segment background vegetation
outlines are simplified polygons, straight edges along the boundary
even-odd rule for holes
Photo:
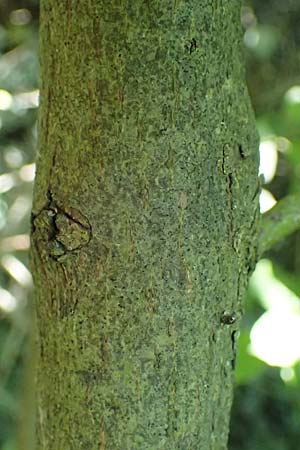
[[[38,64],[37,59],[38,2],[34,0],[8,0],[0,5],[0,257],[0,450],[16,450],[16,427],[19,417],[25,343],[31,324],[28,318],[28,300],[31,296],[32,284],[27,261],[32,186],[35,168]],[[246,310],[239,342],[239,351],[236,375],[236,392],[232,415],[230,442],[230,450],[295,450],[299,448],[300,434],[300,312],[299,308],[300,280],[300,232],[296,231],[264,255],[253,276],[245,302]],[[261,195],[261,207],[264,212],[287,194],[300,194],[300,5],[298,0],[253,0],[242,8],[242,20],[245,32],[244,37],[247,61],[247,77],[261,139],[261,171],[264,175],[264,183]]]

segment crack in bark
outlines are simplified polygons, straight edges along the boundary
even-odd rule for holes
[[[32,214],[31,220],[32,228],[32,234],[37,233],[41,237],[40,241],[43,243],[43,247],[46,247],[47,253],[52,259],[60,261],[65,256],[88,245],[92,237],[92,228],[86,216],[76,209],[71,207],[60,206],[54,199],[53,194],[50,189],[47,192],[48,201],[40,211],[36,214]]]
[[[240,334],[238,330],[234,330],[231,334],[231,341],[233,356],[231,363],[232,370],[234,370],[236,365],[237,351],[237,345],[239,334]]]
[[[234,217],[235,215],[234,209],[236,208],[234,204],[234,191],[233,193],[234,177],[232,163],[230,156],[231,154],[230,144],[225,144],[222,149],[222,159],[220,164],[222,173],[226,176],[226,186],[228,203],[229,225],[229,229],[228,234],[233,248],[236,252],[237,250],[235,242]]]
[[[197,47],[197,42],[195,38],[192,38],[188,45],[186,45],[186,49],[188,50],[190,55],[197,50],[198,46]]]
[[[229,236],[232,246],[235,251],[237,251],[237,249],[235,244],[235,240],[234,219],[234,211],[233,190],[233,174],[229,173],[227,177],[227,188],[228,196],[229,216]]]

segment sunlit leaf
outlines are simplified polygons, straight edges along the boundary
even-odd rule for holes
[[[250,337],[248,332],[244,330],[241,332],[238,343],[238,350],[237,363],[235,373],[235,379],[236,383],[240,384],[244,384],[248,382],[252,379],[259,375],[266,367],[265,363],[254,356],[249,352]]]

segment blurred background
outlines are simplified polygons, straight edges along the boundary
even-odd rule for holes
[[[30,327],[28,303],[32,290],[32,280],[28,269],[29,223],[33,178],[35,173],[36,129],[38,98],[37,82],[38,74],[37,48],[38,44],[38,2],[34,0],[8,0],[0,2],[0,258],[0,450],[16,450],[17,423],[19,419],[26,340]],[[235,394],[231,423],[230,450],[298,450],[300,439],[300,250],[300,234],[299,230],[275,246],[259,263],[252,278],[245,303],[246,311],[240,335]],[[286,195],[300,192],[300,0],[253,0],[243,4],[242,18],[247,65],[247,79],[261,139],[260,149],[261,163],[260,172],[265,177],[260,199],[262,212],[267,211]]]

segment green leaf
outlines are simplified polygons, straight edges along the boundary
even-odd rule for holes
[[[287,236],[291,234],[298,229],[300,229],[300,194],[286,196],[286,197],[281,200],[271,209],[262,215],[261,227],[259,239],[259,255],[261,256],[265,252],[271,248],[277,243]]]
[[[237,384],[247,384],[251,380],[255,378],[264,371],[266,367],[265,363],[254,356],[250,354],[248,350],[250,342],[250,336],[248,331],[242,330],[239,338],[238,345],[238,351],[237,364],[235,372],[235,380]]]

